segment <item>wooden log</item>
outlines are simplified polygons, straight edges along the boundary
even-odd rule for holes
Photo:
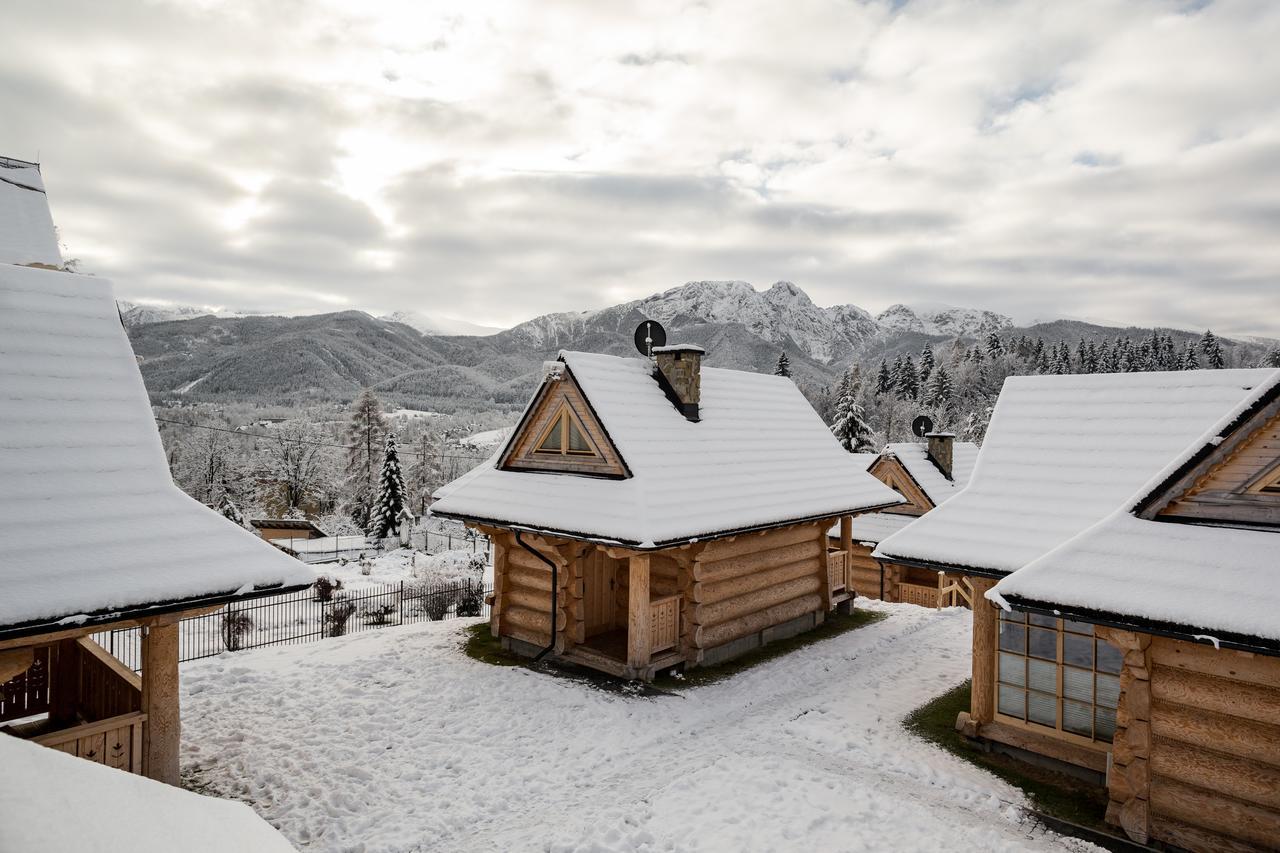
[[[550,592],[535,591],[525,587],[516,586],[509,589],[505,594],[505,603],[508,608],[515,607],[537,612],[546,613],[550,610],[551,602]]]
[[[773,529],[759,533],[741,535],[727,539],[715,540],[705,543],[705,547],[698,556],[697,562],[702,564],[722,561],[765,550],[813,540],[815,535],[814,529],[816,525],[808,523],[801,525]]]
[[[809,613],[822,610],[823,602],[820,594],[812,593],[711,627],[701,626],[699,646],[705,649],[721,645]]]
[[[1151,645],[1152,662],[1156,665],[1176,668],[1273,687],[1280,688],[1280,659],[1274,657],[1255,655],[1240,651],[1215,649],[1211,646],[1194,644],[1162,638],[1155,638]]]
[[[169,621],[162,624],[147,625],[142,632],[141,654],[142,662],[142,712],[148,715],[143,727],[143,772],[150,778],[176,786],[180,783],[179,764],[181,733],[179,695],[179,634],[177,621]]]
[[[1151,770],[1158,775],[1212,791],[1216,791],[1275,811],[1280,815],[1280,768],[1271,767],[1242,757],[1224,755],[1175,741],[1161,741],[1151,757]]]
[[[1140,844],[1146,844],[1149,839],[1150,811],[1148,801],[1137,798],[1133,798],[1122,804],[1118,810],[1118,823],[1130,838]]]
[[[509,552],[508,559],[511,566],[527,570],[532,570],[545,573],[549,576],[551,571],[550,566],[518,546]],[[548,559],[558,563],[557,555],[547,554]]]
[[[1151,693],[1158,699],[1280,726],[1280,688],[1276,688],[1209,675],[1189,670],[1162,666],[1157,668],[1151,683]]]
[[[995,586],[995,579],[974,577],[973,581],[974,593],[972,644],[972,679],[970,716],[980,727],[992,721],[995,713],[996,657],[996,646],[998,630],[998,613],[996,607],[983,597],[986,591]]]
[[[824,550],[815,538],[807,541],[759,551],[712,563],[699,561],[694,570],[694,580],[704,583],[718,583],[763,571],[774,567],[799,561],[817,559]]]
[[[1156,815],[1151,820],[1150,838],[1165,842],[1177,848],[1198,853],[1274,853],[1275,846],[1263,847],[1235,839],[1164,817]]]
[[[27,647],[5,651],[0,651],[0,684],[6,682],[29,669],[34,664],[34,647]]]
[[[541,570],[527,568],[509,564],[505,573],[506,582],[510,588],[523,587],[528,589],[544,591],[549,593],[552,587],[551,571],[544,566]]]
[[[501,637],[501,614],[505,599],[506,579],[507,569],[506,550],[503,544],[496,538],[491,540],[493,545],[494,553],[494,568],[493,597],[491,605],[490,630],[493,637]]]
[[[546,639],[549,635],[549,627],[550,619],[548,602],[548,607],[540,610],[511,605],[507,606],[504,616],[504,624],[510,627],[541,635]]]
[[[1152,707],[1151,729],[1154,751],[1159,749],[1159,741],[1169,739],[1228,754],[1252,759],[1270,766],[1280,768],[1280,727],[1156,700]]]
[[[628,630],[627,663],[628,667],[638,671],[648,667],[651,656],[650,578],[650,557],[646,554],[632,556],[628,562]]]
[[[852,526],[853,516],[846,515],[840,518],[840,549],[847,554],[851,554],[853,549],[852,534]]]
[[[1179,822],[1209,830],[1234,839],[1273,848],[1280,837],[1280,814],[1260,807],[1158,775],[1152,785],[1151,807],[1155,814],[1171,818]]]
[[[692,597],[695,602],[705,605],[715,604],[722,601],[802,577],[810,576],[817,577],[818,567],[814,559],[808,559],[782,565],[754,574],[715,583],[694,583]]]
[[[545,647],[549,644],[550,635],[544,631],[531,630],[512,624],[508,621],[503,628],[503,636],[519,640],[541,648]]]
[[[719,625],[811,593],[823,593],[823,581],[814,574],[808,574],[795,579],[753,591],[709,605],[698,605],[695,610],[695,617],[699,624],[707,627]]]
[[[1123,706],[1127,716],[1126,721],[1138,721],[1150,719],[1151,688],[1150,681],[1146,679],[1137,678],[1134,673],[1135,667],[1127,664],[1122,669],[1119,679]]]
[[[978,733],[980,737],[1058,759],[1062,761],[1102,772],[1106,770],[1108,751],[1105,744],[1088,745],[1074,741],[1069,741],[1053,734],[1049,729],[1031,729],[995,721],[979,725]]]

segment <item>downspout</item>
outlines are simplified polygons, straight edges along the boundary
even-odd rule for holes
[[[880,600],[884,602],[884,576],[885,570],[883,561],[878,560],[877,562],[879,566],[880,580]]]
[[[546,564],[551,568],[552,578],[550,625],[550,644],[541,650],[534,658],[534,662],[538,662],[555,647],[558,603],[558,566],[541,553],[533,548],[521,538],[521,531],[515,530],[515,541],[525,550]]]

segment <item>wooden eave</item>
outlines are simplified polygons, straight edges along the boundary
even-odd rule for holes
[[[901,512],[905,509],[917,509],[922,516],[937,507],[924,489],[895,454],[882,455],[868,468],[868,473],[880,480],[891,488],[897,489],[897,484],[881,476],[882,472],[887,477],[899,480],[906,487],[905,491],[914,492],[914,495],[903,495],[908,503],[894,505],[902,514],[914,514],[909,512]]]

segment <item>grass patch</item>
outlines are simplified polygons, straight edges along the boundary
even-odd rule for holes
[[[1104,789],[1068,775],[1020,761],[1010,756],[994,752],[985,752],[969,743],[954,727],[957,714],[970,709],[971,683],[967,682],[917,709],[903,721],[908,730],[971,763],[983,768],[1025,792],[1036,810],[1066,821],[1117,837],[1116,830],[1105,823],[1105,812],[1108,798]]]
[[[822,625],[793,637],[772,642],[767,645],[714,666],[692,668],[678,675],[673,675],[666,672],[660,674],[653,683],[658,689],[677,690],[703,686],[721,681],[762,663],[777,658],[814,643],[819,642],[888,618],[886,613],[859,609],[854,609],[850,615],[844,615],[834,611],[828,612]]]
[[[489,622],[481,622],[464,628],[466,640],[463,646],[464,654],[483,663],[500,666],[518,666],[526,664],[527,660],[504,649],[498,639],[491,634]]]

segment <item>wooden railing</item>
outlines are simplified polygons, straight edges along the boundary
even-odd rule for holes
[[[41,714],[50,710],[51,665],[55,659],[54,647],[47,645],[34,649],[31,665],[22,672],[0,685],[0,722]]]
[[[938,587],[901,582],[898,585],[898,597],[901,602],[932,608],[937,608],[939,592]]]
[[[829,587],[831,594],[849,589],[850,585],[848,552],[841,550],[829,550],[827,554]]]
[[[33,738],[33,742],[89,760],[129,772],[142,774],[142,739],[146,713],[134,712],[52,732]]]
[[[972,608],[973,590],[971,581],[966,577],[962,577],[950,583],[944,573],[938,572],[937,577],[937,585],[933,586],[903,582],[898,583],[898,601],[938,609],[947,606],[955,606],[963,602]]]
[[[88,637],[82,637],[77,640],[78,661],[79,699],[76,710],[82,720],[97,721],[139,711],[141,707],[141,680],[139,676]]]
[[[678,644],[679,636],[680,596],[669,596],[650,601],[650,624],[651,654],[673,648]]]

